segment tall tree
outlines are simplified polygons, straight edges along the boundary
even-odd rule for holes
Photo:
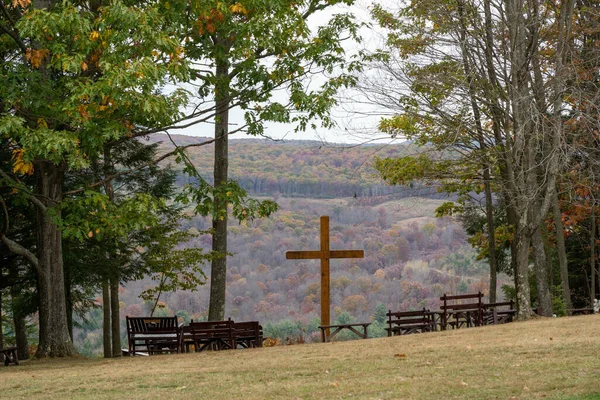
[[[215,125],[214,184],[213,201],[207,210],[205,203],[199,206],[198,211],[213,216],[213,251],[223,255],[213,259],[211,269],[211,289],[209,320],[223,319],[225,314],[225,293],[228,209],[229,204],[234,203],[233,211],[236,217],[248,217],[253,205],[266,211],[274,209],[270,203],[250,203],[250,208],[237,206],[234,202],[246,195],[228,176],[228,134],[243,131],[251,135],[263,135],[266,121],[296,124],[297,131],[316,126],[310,120],[319,119],[326,128],[334,125],[328,114],[335,103],[334,95],[339,88],[353,83],[355,78],[347,73],[358,69],[358,63],[348,60],[342,44],[347,37],[357,40],[357,26],[349,14],[333,14],[325,24],[311,32],[308,21],[320,12],[339,4],[352,4],[354,0],[278,0],[267,2],[261,0],[229,1],[210,0],[192,3],[185,15],[195,23],[186,40],[186,56],[203,66],[195,74],[199,81],[198,95],[204,102],[208,97],[214,106],[203,109],[199,116],[205,119],[207,113],[213,117]],[[233,107],[243,109],[244,119],[235,129],[231,129],[230,111]],[[312,81],[316,74],[321,74],[323,78]]]
[[[9,139],[14,156],[14,170],[10,173],[0,169],[1,182],[18,191],[15,195],[34,204],[37,210],[37,245],[35,254],[3,233],[0,238],[11,251],[24,257],[36,268],[38,274],[40,335],[38,356],[67,356],[74,352],[68,329],[65,295],[62,240],[63,230],[70,228],[60,219],[65,197],[63,190],[65,173],[87,167],[92,159],[99,157],[108,142],[121,140],[131,136],[135,127],[168,126],[179,114],[179,108],[185,98],[180,90],[165,95],[157,91],[170,79],[184,78],[186,69],[180,57],[180,44],[168,31],[156,28],[164,25],[164,18],[156,4],[126,4],[119,1],[105,2],[46,2],[38,4],[44,8],[36,8],[27,0],[18,2],[1,1],[0,30],[4,43],[9,43],[10,62],[1,65],[0,83],[4,89],[0,114],[0,134]],[[103,229],[107,226],[92,226],[81,216],[82,227],[70,226],[81,235]],[[37,182],[32,192],[20,182],[19,175],[33,172]],[[93,203],[100,209],[107,201],[106,196],[88,196],[82,196],[82,202]],[[136,203],[137,211],[149,205],[147,200]],[[113,219],[112,222],[143,224],[143,218],[137,222]]]
[[[399,84],[397,99],[386,97],[398,115],[381,122],[381,127],[397,135],[403,135],[419,143],[452,152],[435,167],[436,161],[430,157],[422,157],[419,162],[404,160],[401,165],[421,167],[425,165],[439,174],[443,164],[457,165],[457,154],[462,154],[461,162],[477,160],[484,177],[483,188],[490,195],[486,182],[490,183],[490,162],[494,161],[494,181],[506,204],[508,219],[513,228],[513,263],[519,318],[528,319],[531,307],[529,280],[530,247],[533,237],[537,256],[534,265],[540,286],[538,308],[547,316],[551,311],[544,250],[538,231],[551,206],[557,177],[564,159],[565,142],[562,130],[553,126],[552,113],[560,115],[565,101],[564,87],[556,82],[565,79],[562,65],[572,33],[569,27],[573,10],[570,2],[557,11],[551,2],[512,0],[501,3],[458,0],[454,2],[430,0],[402,8],[396,13],[375,6],[374,14],[381,26],[389,30],[387,51],[374,54],[375,66],[381,75],[372,79],[380,85],[370,92],[380,99],[391,78]],[[378,165],[383,168],[400,165],[388,162]],[[468,181],[481,174],[464,175]]]

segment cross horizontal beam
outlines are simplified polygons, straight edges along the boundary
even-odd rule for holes
[[[286,259],[312,259],[353,258],[364,258],[364,250],[334,250],[332,251],[286,251]]]

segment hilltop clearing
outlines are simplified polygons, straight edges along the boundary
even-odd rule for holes
[[[396,337],[321,344],[310,344],[257,349],[102,360],[53,360],[33,361],[1,370],[0,392],[13,398],[63,399],[153,398],[170,399],[178,398],[233,399],[307,399],[338,398],[367,399],[533,399],[592,399],[599,393],[600,367],[600,337],[597,333],[600,315],[552,319],[538,319],[528,322]]]

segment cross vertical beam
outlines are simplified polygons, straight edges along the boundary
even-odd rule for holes
[[[330,258],[364,258],[364,250],[330,250],[329,220],[329,216],[321,216],[320,221],[320,251],[286,251],[286,259],[321,259],[321,325],[326,326],[331,325],[330,320]],[[329,335],[329,329],[327,329],[327,335]]]
[[[320,247],[322,255],[321,256],[321,325],[331,325],[330,320],[330,247],[329,224],[329,216],[320,216]]]

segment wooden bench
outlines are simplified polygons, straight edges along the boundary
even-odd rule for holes
[[[571,309],[567,310],[569,314],[569,315],[573,316],[582,315],[594,314],[594,309],[592,308],[581,308],[577,309]]]
[[[126,316],[126,321],[129,349],[129,354],[135,356],[137,351],[141,346],[149,354],[171,352],[179,353],[181,349],[181,330],[176,317],[130,317]]]
[[[354,324],[349,324],[329,325],[319,326],[321,332],[322,342],[328,342],[335,337],[338,333],[344,329],[348,329],[357,335],[361,338],[366,339],[368,338],[368,326],[372,323],[356,323]],[[358,330],[354,328],[363,326],[363,332],[358,331]],[[335,330],[328,335],[326,332],[334,327]]]
[[[214,350],[235,349],[237,344],[233,329],[233,321],[230,319],[223,321],[205,321],[195,322],[192,320],[189,325],[190,340],[194,345],[195,351],[198,352],[208,349]]]
[[[18,357],[17,352],[17,347],[8,347],[0,349],[0,352],[4,354],[4,362],[5,366],[9,366],[10,363],[13,363],[15,365],[19,365]]]
[[[488,325],[501,324],[511,322],[513,322],[516,312],[514,308],[514,303],[512,300],[507,302],[502,302],[490,303],[484,304],[484,324]]]
[[[441,317],[440,326],[443,331],[449,328],[458,329],[462,327],[483,326],[483,301],[482,303],[483,294],[479,292],[475,294],[453,295],[445,295],[440,298],[444,305],[440,306],[441,312]]]
[[[258,321],[250,321],[246,322],[235,322],[232,324],[233,334],[237,345],[243,348],[255,348],[263,346],[263,329]]]
[[[386,328],[389,337],[393,335],[402,335],[426,332],[430,332],[435,330],[435,323],[430,311],[424,308],[419,311],[392,312],[390,309],[387,314],[388,320],[388,328]]]

